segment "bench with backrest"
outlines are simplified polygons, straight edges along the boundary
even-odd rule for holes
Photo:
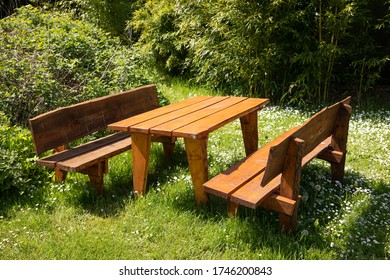
[[[205,192],[227,199],[229,216],[234,217],[240,205],[254,209],[260,206],[278,212],[280,224],[286,231],[296,232],[297,224],[297,212],[300,199],[299,189],[301,169],[313,159],[318,158],[328,161],[331,165],[332,181],[343,181],[349,121],[351,113],[350,97],[328,107],[315,114],[303,124],[289,130],[242,160],[232,167],[204,183],[203,188]]]
[[[55,169],[56,182],[61,182],[65,179],[67,172],[77,172],[89,175],[91,184],[99,194],[103,191],[103,174],[108,172],[108,159],[131,148],[131,138],[129,133],[125,132],[114,133],[96,140],[85,143],[78,146],[69,148],[71,143],[98,131],[105,131],[108,124],[154,109],[159,107],[157,92],[155,85],[150,85],[90,100],[70,106],[60,108],[30,119],[30,128],[37,156],[54,149],[55,153],[38,159],[37,164]],[[169,154],[173,152],[174,139],[168,138],[153,139],[162,142],[164,146],[164,151]]]

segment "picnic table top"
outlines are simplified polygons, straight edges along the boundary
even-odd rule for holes
[[[125,131],[132,133],[139,133],[163,136],[191,138],[196,139],[206,137],[209,133],[230,122],[236,119],[261,109],[270,101],[268,99],[260,98],[234,97],[224,96],[197,96],[146,112],[108,125],[108,129],[114,130]]]

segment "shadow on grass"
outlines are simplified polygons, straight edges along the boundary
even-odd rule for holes
[[[36,170],[37,174],[36,173],[37,177],[31,180],[31,185],[23,184],[24,188],[19,189],[15,187],[4,191],[0,191],[0,216],[7,217],[13,209],[32,208],[37,208],[37,205],[41,205],[45,202],[45,198],[52,181],[52,177],[45,168],[38,166]],[[39,180],[35,179],[39,178]]]
[[[74,202],[90,213],[97,216],[106,217],[118,215],[129,202],[137,199],[133,187],[132,166],[131,153],[129,152],[112,159],[112,164],[109,169],[109,173],[105,177],[105,187],[102,195],[97,194],[90,185],[86,176],[82,183],[84,191],[82,191]],[[163,184],[169,180],[176,169],[182,169],[186,167],[187,163],[185,151],[180,145],[175,145],[174,158],[166,157],[163,152],[162,145],[157,142],[152,144],[147,184],[147,192],[155,189],[158,184]]]
[[[343,184],[331,182],[330,167],[318,162],[307,165],[302,174],[300,194],[302,198],[298,214],[298,229],[296,235],[289,235],[280,231],[277,213],[265,210],[260,207],[256,210],[240,207],[237,220],[228,220],[226,200],[210,195],[210,208],[194,206],[194,201],[187,192],[177,199],[174,206],[181,211],[195,212],[204,219],[230,224],[233,231],[229,233],[234,241],[248,244],[254,251],[266,248],[272,252],[278,252],[279,257],[286,259],[304,259],[308,257],[318,259],[384,259],[388,257],[388,253],[390,225],[390,214],[389,209],[390,193],[389,184],[382,181],[373,181],[356,172],[347,170]],[[230,244],[221,236],[221,249]]]
[[[109,164],[109,173],[104,175],[104,181],[105,185],[102,195],[97,194],[91,185],[87,175],[76,173],[68,173],[66,180],[60,184],[54,183],[54,173],[49,170],[47,179],[38,186],[31,186],[23,190],[13,189],[0,192],[0,216],[7,217],[11,209],[22,208],[34,208],[45,205],[45,210],[49,212],[56,207],[50,200],[54,199],[64,201],[65,204],[82,210],[101,217],[105,217],[114,216],[121,212],[129,201],[136,200],[133,189],[132,166],[131,152],[127,152],[110,159]],[[164,156],[161,143],[153,143],[151,153],[148,181],[148,190],[155,188],[159,181],[162,185],[170,178],[174,168],[185,168],[187,164],[185,152],[181,145],[176,145],[175,150],[174,158],[168,158]]]
[[[301,194],[303,198],[300,206],[298,231],[295,236],[287,235],[279,231],[278,214],[260,209],[252,210],[241,207],[237,220],[227,219],[226,201],[213,196],[210,200],[210,208],[196,205],[192,188],[182,187],[174,192],[175,199],[169,199],[160,203],[167,203],[166,207],[171,207],[180,212],[187,212],[197,218],[226,227],[226,234],[220,234],[209,247],[222,251],[244,243],[254,251],[270,251],[273,259],[298,259],[313,258],[322,259],[335,258],[344,259],[384,259],[388,257],[390,222],[390,213],[389,209],[390,191],[388,182],[376,181],[365,177],[359,173],[347,170],[344,185],[331,183],[329,166],[314,161],[303,170],[301,184]],[[125,154],[117,159],[106,179],[107,185],[102,196],[97,195],[89,185],[87,177],[82,175],[71,175],[65,184],[61,185],[48,184],[41,187],[34,187],[22,194],[15,191],[1,193],[0,216],[8,217],[15,207],[33,207],[47,203],[53,196],[61,195],[65,203],[100,217],[108,217],[120,214],[128,204],[135,200],[132,188],[131,157]],[[164,185],[179,171],[188,167],[185,152],[182,146],[178,145],[175,150],[175,156],[172,160],[164,157],[161,147],[153,147],[148,181],[149,191],[154,191],[160,184]]]

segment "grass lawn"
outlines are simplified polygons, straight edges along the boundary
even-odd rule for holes
[[[354,111],[350,125],[345,184],[331,183],[329,165],[316,159],[304,169],[301,182],[302,201],[300,206],[298,232],[294,237],[279,232],[277,214],[259,209],[255,211],[242,208],[237,219],[233,220],[227,217],[225,201],[211,196],[211,208],[196,206],[183,143],[180,139],[175,148],[175,157],[171,160],[164,158],[162,148],[157,142],[152,146],[147,195],[137,199],[132,193],[131,153],[124,153],[110,160],[110,172],[105,178],[105,193],[99,197],[91,187],[86,176],[71,173],[63,184],[55,184],[52,180],[41,186],[34,186],[23,192],[12,191],[0,193],[0,259],[100,259],[104,260],[121,259],[200,259],[382,259],[389,259],[390,250],[390,108],[368,111],[357,110],[352,100]],[[210,177],[217,174],[242,158],[244,154],[240,125],[238,120],[210,134],[208,149]],[[259,145],[263,145],[284,131],[302,122],[315,112],[269,106],[259,113]],[[191,96],[213,94],[204,89],[185,86],[178,81],[168,85],[157,85],[159,89],[171,103]]]

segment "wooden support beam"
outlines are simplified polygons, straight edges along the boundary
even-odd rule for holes
[[[318,159],[321,159],[331,163],[341,163],[344,156],[343,152],[338,151],[334,151],[330,149],[327,149],[317,156]]]
[[[234,202],[229,199],[227,202],[227,206],[228,214],[229,218],[234,218],[238,215],[237,214],[239,208],[239,204],[238,204]]]
[[[296,200],[298,199],[299,191],[299,185],[301,173],[304,144],[305,143],[302,139],[296,138],[292,138],[289,143],[289,148],[285,160],[282,175],[280,189],[280,195],[289,199]],[[295,207],[293,214],[289,216],[283,213],[279,213],[279,219],[281,227],[285,230],[294,233],[297,227],[297,213],[298,207]]]
[[[208,205],[209,199],[207,194],[203,190],[202,186],[208,179],[208,171],[207,148],[207,138],[196,139],[186,138],[184,139],[187,158],[192,178],[195,196],[196,203],[199,205],[204,204]]]
[[[103,193],[104,179],[104,173],[107,173],[108,169],[108,161],[102,161],[80,172],[81,173],[86,174],[89,176],[90,182],[92,186],[96,191],[99,195]]]
[[[258,149],[258,130],[257,111],[251,113],[240,118],[240,122],[244,141],[245,151],[247,156],[254,152]]]
[[[332,141],[331,146],[334,151],[342,152],[342,156],[341,160],[337,163],[331,163],[331,167],[332,181],[338,181],[342,182],[344,177],[345,168],[345,164],[347,148],[347,142],[349,125],[349,121],[351,116],[352,110],[351,106],[347,104],[342,104],[340,107],[334,130],[332,136]]]
[[[60,169],[61,168],[55,167],[54,166],[55,177],[55,181],[58,183],[62,183],[66,178],[67,172]],[[65,145],[61,145],[61,146],[54,148],[54,153],[58,153],[63,151],[66,150],[67,146]]]
[[[134,191],[136,195],[140,196],[146,193],[147,179],[148,170],[150,154],[151,142],[151,138],[150,134],[136,133],[131,134],[132,141],[133,147],[132,145],[133,168],[133,185]]]
[[[282,213],[287,216],[293,216],[298,206],[301,196],[298,196],[298,197],[297,201],[292,200],[277,194],[273,194],[260,203],[259,206],[260,206],[266,209],[278,212],[278,213]]]

